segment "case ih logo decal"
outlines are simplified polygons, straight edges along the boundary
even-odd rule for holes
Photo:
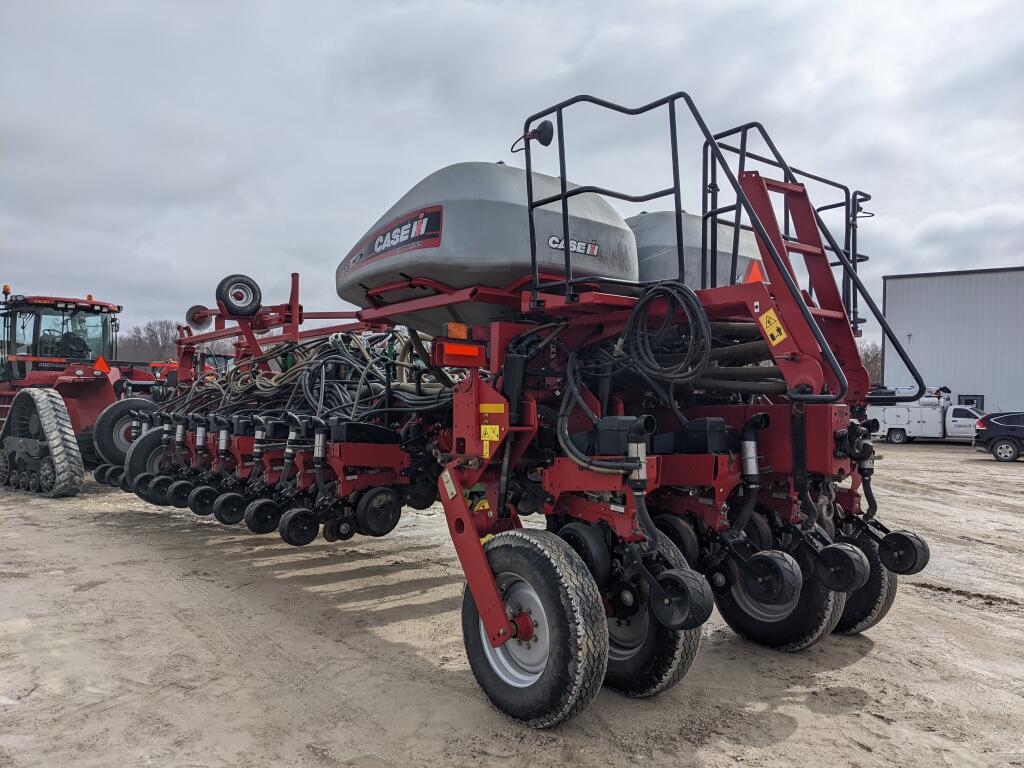
[[[596,240],[588,242],[570,239],[569,244],[569,248],[570,252],[591,256],[598,256],[599,245]],[[549,238],[548,242],[549,248],[560,251],[564,250],[564,243],[563,239],[554,235]]]
[[[383,257],[417,249],[438,247],[441,243],[442,223],[442,206],[434,206],[413,212],[392,223],[369,238],[365,249],[342,265],[342,271],[347,272],[357,267]]]
[[[442,208],[438,206],[415,212],[390,225],[374,237],[372,244],[373,255],[380,255],[386,252],[396,253],[415,248],[437,247],[440,243],[441,234]]]

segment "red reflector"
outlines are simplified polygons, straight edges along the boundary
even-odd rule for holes
[[[483,345],[443,342],[438,341],[434,345],[435,362],[443,366],[462,367],[481,367],[486,365],[486,354]]]
[[[109,364],[108,364],[105,359],[101,354],[93,364],[93,368],[100,371],[105,374],[110,372],[111,368]]]

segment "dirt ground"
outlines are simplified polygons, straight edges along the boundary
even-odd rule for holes
[[[439,513],[410,513],[388,539],[315,544],[301,550],[175,510],[152,508],[132,497],[88,483],[83,496],[57,502],[0,491],[0,766],[339,766],[508,765],[510,759],[531,765],[964,766],[1024,765],[1024,462],[1002,465],[964,445],[885,446],[876,484],[885,521],[926,534],[932,547],[932,565],[920,575],[902,579],[896,604],[886,621],[861,637],[834,638],[799,655],[777,654],[739,640],[716,616],[709,622],[699,657],[681,685],[654,700],[631,701],[604,690],[586,713],[559,729],[537,733],[517,727],[489,708],[467,667],[458,624],[462,579]]]

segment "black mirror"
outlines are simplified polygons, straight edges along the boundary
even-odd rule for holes
[[[537,141],[544,146],[550,146],[554,133],[553,123],[549,120],[543,120],[531,133],[531,138]]]

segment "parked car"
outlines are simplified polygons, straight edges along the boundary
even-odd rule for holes
[[[1006,462],[1018,460],[1024,447],[1024,412],[989,413],[978,420],[975,426],[975,436],[972,444],[976,449],[991,453],[996,460]]]

